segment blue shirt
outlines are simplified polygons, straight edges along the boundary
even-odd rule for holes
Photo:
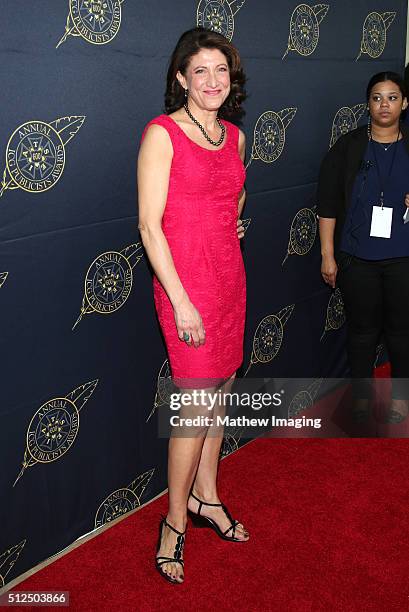
[[[368,143],[361,169],[357,175],[355,180],[350,204],[343,229],[341,241],[341,250],[362,259],[377,260],[409,256],[409,223],[404,224],[403,216],[407,208],[404,202],[405,196],[409,191],[409,156],[403,139],[392,144],[385,150],[383,144],[373,141]],[[391,234],[391,238],[370,237],[370,233],[373,205],[380,206],[381,183],[384,189],[384,207],[393,207]],[[394,161],[389,178],[387,178],[394,154]],[[378,175],[376,160],[377,160],[381,182]]]

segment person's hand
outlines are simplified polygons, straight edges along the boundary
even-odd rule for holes
[[[333,288],[335,288],[336,279],[338,268],[334,257],[332,256],[323,256],[321,266],[321,274],[325,283],[329,284]]]
[[[243,223],[241,219],[238,219],[237,222],[237,234],[239,239],[243,238],[245,232],[244,231]],[[408,196],[409,198],[409,193]],[[408,205],[409,207],[409,204]]]
[[[405,203],[406,207],[409,207],[409,194],[406,194],[405,197]]]
[[[189,346],[194,346],[197,348],[205,343],[205,331],[203,327],[202,319],[198,311],[187,297],[174,309],[174,315],[179,339],[185,342]],[[189,341],[184,340],[184,331],[189,335]]]

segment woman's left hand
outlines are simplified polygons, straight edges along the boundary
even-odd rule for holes
[[[244,229],[243,224],[241,219],[238,219],[237,222],[237,231],[238,237],[239,239],[243,238],[245,231],[244,233]],[[408,203],[409,201],[409,193],[406,197],[408,198]],[[409,203],[406,205],[409,206]],[[405,201],[406,203],[406,200]]]
[[[405,199],[405,203],[406,207],[409,207],[409,194],[406,194]]]

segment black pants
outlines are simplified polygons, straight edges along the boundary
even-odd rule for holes
[[[392,398],[409,398],[408,384],[409,378],[409,257],[373,261],[353,258],[350,264],[339,271],[337,279],[342,295],[345,307],[347,322],[347,350],[355,397],[367,398],[370,392],[368,381],[372,377],[373,367],[376,356],[376,347],[382,335],[387,349],[391,365],[391,372],[393,380],[392,391]]]

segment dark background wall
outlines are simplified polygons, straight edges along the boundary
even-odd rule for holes
[[[2,183],[0,213],[1,406],[0,411],[1,492],[0,583],[6,583],[100,525],[154,497],[166,487],[166,439],[158,439],[155,408],[166,398],[166,353],[154,311],[150,274],[137,231],[135,166],[142,128],[154,116],[161,113],[168,58],[181,32],[195,25],[198,13],[212,16],[240,50],[248,78],[248,97],[243,128],[247,137],[247,185],[248,197],[243,216],[249,223],[243,245],[248,287],[248,307],[242,376],[342,376],[346,371],[343,328],[343,311],[336,294],[326,318],[331,292],[321,283],[314,211],[314,193],[319,163],[333,136],[361,121],[368,77],[381,69],[403,70],[407,6],[403,0],[340,2],[306,7],[287,0],[234,2],[185,0],[139,2],[107,0],[105,9],[97,0],[43,0],[28,10],[24,0],[3,5],[0,46]],[[270,336],[274,350],[264,347],[265,364],[252,351],[256,330],[263,320],[264,340]],[[290,255],[282,266],[291,237]],[[292,30],[291,47],[283,60]]]

